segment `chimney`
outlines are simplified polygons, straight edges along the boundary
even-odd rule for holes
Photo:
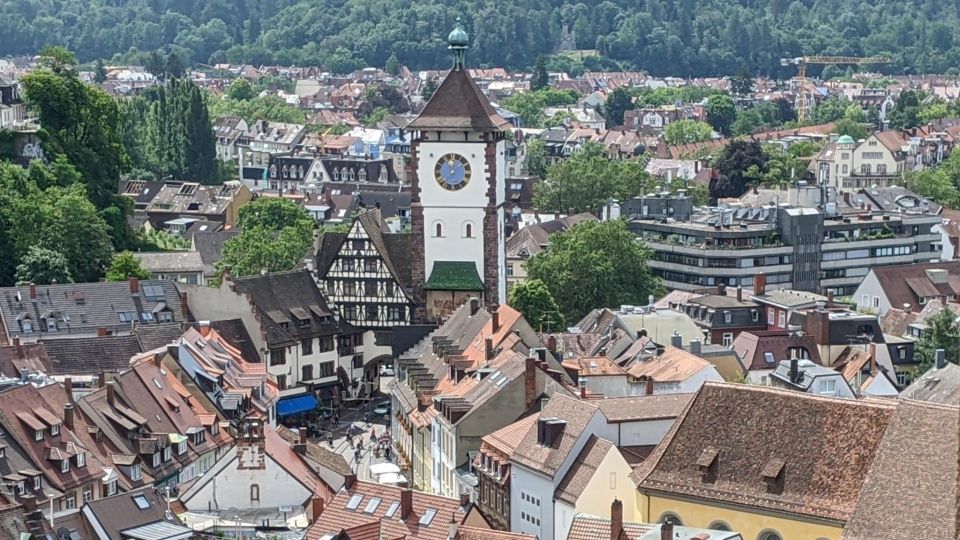
[[[349,474],[344,476],[344,488],[348,490],[352,489],[357,479],[355,474]]]
[[[322,513],[325,507],[325,503],[324,499],[318,496],[312,497],[311,511],[312,509],[312,516],[311,523],[315,522],[319,517]]]
[[[827,291],[827,298],[826,307],[829,309],[833,307],[834,294],[833,291]]]
[[[754,275],[754,281],[753,288],[755,296],[762,296],[765,294],[766,278],[765,274],[759,273]]]
[[[400,502],[400,518],[405,521],[410,515],[412,511],[412,489],[406,488],[401,491]]]
[[[877,359],[876,343],[871,342],[868,346],[869,356],[870,354],[869,365],[870,373],[872,374],[876,371]]]
[[[199,321],[199,330],[200,334],[204,337],[208,337],[210,332],[210,321]]]
[[[738,302],[742,302],[743,300],[742,292],[742,288],[739,284],[736,289],[736,297]]]
[[[719,283],[717,287],[718,293],[718,295],[723,296],[727,295],[726,294],[726,286],[723,282]]]
[[[461,493],[459,498],[461,507],[465,507],[469,505],[470,503],[470,497],[469,493]]]
[[[525,392],[525,408],[530,408],[536,399],[536,358],[532,357],[525,358],[525,372],[524,376]]]
[[[654,393],[654,382],[651,378],[646,381],[645,390],[645,394],[648,395],[653,395]]]
[[[485,357],[488,362],[493,359],[494,355],[493,338],[491,337],[486,337],[484,343]]]
[[[106,373],[104,372],[100,372],[97,376],[97,388],[103,388],[106,384]]]
[[[941,305],[945,307],[947,306],[947,296],[945,295],[941,295],[940,297]]]
[[[908,303],[904,303],[906,304],[903,304],[903,311],[905,311],[907,313],[911,313],[912,311],[912,304]]]
[[[586,386],[580,386],[580,398],[583,399],[587,399],[587,395],[588,391]]]
[[[180,298],[182,306],[182,315],[185,320],[188,319],[189,308],[187,292],[183,291],[184,292],[180,292]]]
[[[492,333],[495,334],[499,331],[500,327],[500,323],[498,307],[495,306],[491,309]]]
[[[32,299],[36,299],[37,297],[37,291],[36,286],[34,283],[30,283],[29,286],[30,298]]]
[[[160,354],[156,353],[152,355],[153,364],[154,363],[156,367],[162,369],[162,358]]]
[[[611,506],[610,540],[619,540],[623,530],[623,507],[622,502],[618,499],[614,499]]]
[[[472,316],[476,315],[479,309],[480,305],[479,299],[476,297],[471,297],[469,300],[470,311],[470,315]]]
[[[10,343],[14,346],[19,347],[21,343],[20,337],[15,336],[15,337],[12,338],[12,343]]]
[[[547,343],[547,348],[551,353],[555,355],[557,351],[557,338],[552,334],[548,336]]]
[[[129,286],[131,294],[139,294],[139,279],[135,277],[130,277],[128,281],[129,281]]]
[[[456,540],[458,537],[458,525],[455,518],[451,516],[451,520],[448,525],[448,535],[447,540]],[[461,495],[461,501],[463,496]]]
[[[66,428],[73,430],[73,413],[74,405],[71,403],[65,403],[63,411],[63,423]]]
[[[789,377],[791,382],[796,383],[798,380],[799,371],[798,370],[798,362],[799,362],[797,358],[791,358],[790,361]]]
[[[38,507],[37,505],[36,498],[32,495],[26,492],[26,494],[19,496],[18,499],[23,508],[25,514],[31,514],[37,511]]]
[[[107,328],[103,327],[99,327],[96,329],[96,333],[97,337],[105,337],[109,335],[108,330]]]
[[[682,337],[676,329],[670,337],[671,342],[671,346],[675,348],[682,348]]]
[[[674,530],[673,532],[674,527],[673,523],[665,522],[660,525],[660,540],[673,540]]]
[[[947,363],[944,349],[936,349],[935,354],[935,366],[937,370],[945,368]]]
[[[702,351],[702,343],[700,339],[694,339],[690,341],[690,352],[695,355],[699,356]]]
[[[73,390],[72,378],[66,377],[64,380],[64,386],[67,397],[69,403],[74,403]]]
[[[106,384],[107,392],[107,400],[109,405],[113,406],[115,403],[115,383],[112,381]]]
[[[297,453],[302,455],[306,455],[307,432],[305,428],[299,428],[298,431],[299,439],[292,446],[293,450]]]

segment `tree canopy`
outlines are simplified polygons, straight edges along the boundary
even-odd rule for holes
[[[652,274],[647,264],[651,252],[639,242],[623,220],[598,222],[590,221],[580,222],[566,231],[552,235],[550,247],[526,261],[529,279],[540,280],[555,299],[567,321],[577,321],[594,308],[613,307],[625,304],[646,304],[650,295],[659,295],[663,289],[659,279]]]
[[[305,210],[289,200],[269,198],[261,198],[242,207],[239,212],[238,225],[241,229],[241,234],[227,241],[224,246],[222,259],[217,264],[218,274],[229,268],[232,275],[238,277],[257,274],[264,270],[272,272],[290,270],[300,263],[311,244],[314,221]]]
[[[125,281],[132,277],[140,279],[149,279],[149,273],[142,268],[139,260],[134,256],[132,252],[125,251],[116,254],[112,260],[106,276],[108,281]]]
[[[926,321],[927,326],[924,330],[917,344],[916,354],[919,365],[917,373],[922,373],[931,367],[935,361],[935,352],[938,348],[944,350],[947,361],[956,364],[960,364],[960,317],[950,309],[943,309]]]
[[[551,331],[563,328],[564,318],[557,303],[544,283],[537,279],[530,279],[511,286],[508,292],[508,304],[522,313],[527,321],[536,329],[540,331]]]

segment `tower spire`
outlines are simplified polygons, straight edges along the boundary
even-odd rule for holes
[[[463,70],[465,63],[464,61],[466,49],[468,48],[469,36],[462,26],[460,17],[457,17],[455,27],[448,36],[448,47],[453,53],[454,63],[453,70]]]

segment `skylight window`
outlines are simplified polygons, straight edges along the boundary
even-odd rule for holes
[[[145,510],[150,508],[150,504],[148,500],[142,495],[137,495],[132,498],[134,502],[140,510]]]
[[[766,363],[774,363],[775,359],[774,360],[774,355],[770,352],[765,352],[764,354],[764,358]]]
[[[381,502],[381,498],[374,498],[369,501],[364,510],[365,513],[371,514],[375,512]]]
[[[161,286],[153,284],[145,284],[142,288],[145,296],[148,298],[164,298],[165,295]]]
[[[351,497],[347,504],[346,508],[350,510],[356,510],[359,506],[359,505],[363,498],[363,494],[356,494]]]
[[[395,501],[390,504],[390,505],[385,515],[386,517],[391,518],[395,515],[400,505],[399,501]]]
[[[437,509],[428,508],[425,513],[419,520],[418,525],[429,526],[432,521],[437,513]]]

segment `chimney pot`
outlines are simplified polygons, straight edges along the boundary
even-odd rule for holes
[[[753,288],[755,296],[761,296],[765,294],[766,278],[765,273],[759,273],[754,275],[754,283]]]
[[[410,515],[412,511],[412,500],[413,495],[412,489],[406,488],[401,491],[400,504],[400,509],[401,513],[400,518],[405,521]]]
[[[37,291],[36,286],[34,283],[30,283],[29,286],[30,299],[36,299],[37,297]]]
[[[64,386],[67,397],[69,403],[74,403],[73,390],[72,378],[67,376],[64,380]]]
[[[139,294],[139,279],[135,277],[130,277],[128,281],[129,281],[129,286],[131,294]]]
[[[73,421],[74,405],[71,403],[65,403],[63,411],[63,422],[65,426],[69,429],[73,430]]]
[[[107,401],[111,406],[115,404],[115,384],[112,380],[106,384],[107,392]]]
[[[209,336],[210,330],[210,321],[199,321],[199,331],[202,336],[205,337]]]
[[[742,291],[742,287],[738,284],[736,291],[736,297],[738,302],[742,302],[743,300]]]
[[[12,344],[13,346],[17,346],[19,347],[21,343],[20,337],[16,336],[12,338]]]
[[[500,330],[500,326],[499,311],[497,307],[495,307],[491,310],[492,324],[492,333],[496,333]]]
[[[345,489],[350,490],[354,485],[356,481],[356,474],[349,474],[344,476],[344,485]]]
[[[485,340],[485,357],[488,362],[493,359],[494,355],[493,338],[488,336]]]

